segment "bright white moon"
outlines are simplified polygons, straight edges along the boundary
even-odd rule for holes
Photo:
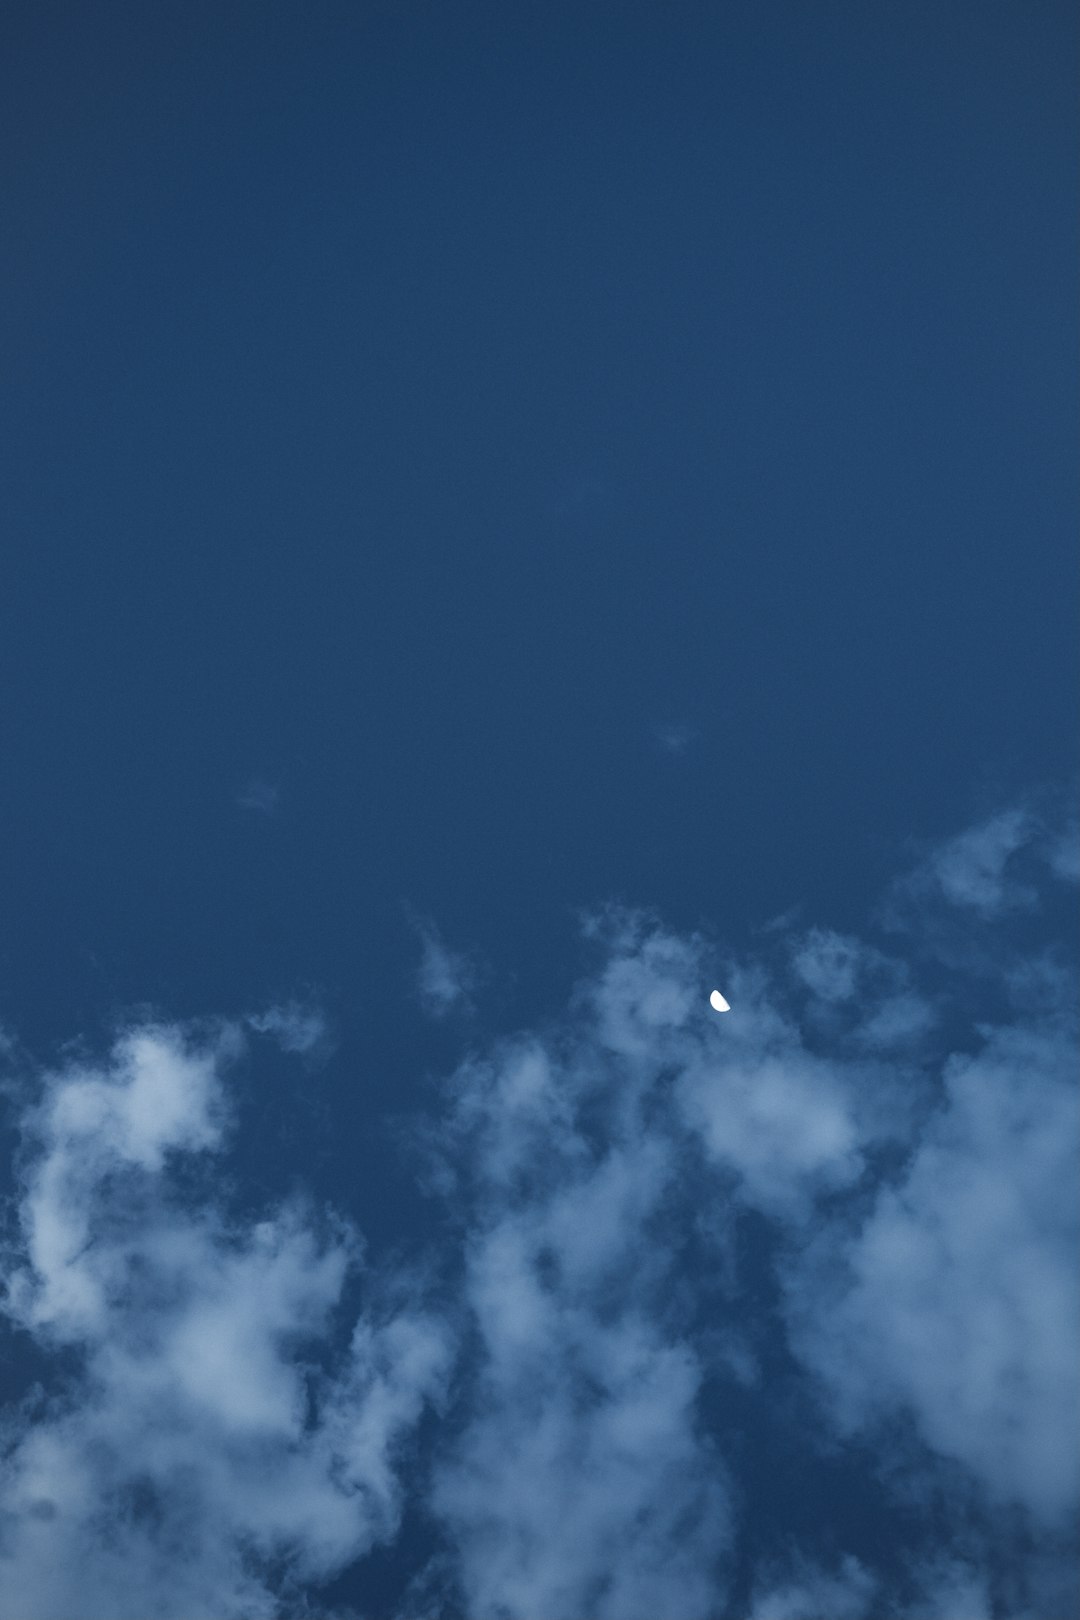
[[[730,1005],[718,990],[713,990],[710,995],[709,1000],[713,1009],[718,1012],[725,1012],[730,1010]]]

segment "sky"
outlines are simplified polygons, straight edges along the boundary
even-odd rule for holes
[[[1078,928],[1077,15],[1057,0],[819,0],[511,0],[14,4],[1,17],[0,649],[0,1620],[1063,1620],[1080,1611],[1077,984]]]

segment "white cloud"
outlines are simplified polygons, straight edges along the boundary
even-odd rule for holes
[[[1059,1521],[1074,1511],[1078,1501],[1080,1405],[1074,1346],[1080,1341],[1080,1281],[1077,1276],[1078,1210],[1070,1192],[1080,1152],[1080,1105],[1075,1086],[1075,1032],[1055,1025],[988,1030],[984,1049],[972,1056],[955,1055],[944,1067],[944,1098],[899,1181],[882,1188],[867,1219],[849,1233],[830,1229],[788,1277],[789,1303],[796,1345],[827,1387],[835,1415],[849,1429],[901,1408],[911,1413],[932,1450],[965,1466],[995,1501],[1021,1503],[1043,1522]]]
[[[78,1352],[77,1368],[48,1400],[9,1419],[0,1485],[0,1585],[19,1620],[221,1620],[278,1614],[277,1579],[323,1579],[394,1531],[401,1505],[393,1451],[445,1377],[446,1347],[443,1333],[417,1311],[361,1321],[333,1373],[318,1374],[304,1362],[305,1346],[327,1336],[356,1247],[350,1230],[292,1204],[246,1226],[197,1193],[200,1157],[222,1147],[225,1107],[219,1070],[239,1041],[234,1030],[198,1047],[175,1028],[152,1027],[125,1036],[107,1067],[70,1069],[52,1077],[30,1123],[33,1142],[20,1208],[22,1254],[6,1275],[5,1311],[47,1350],[63,1343]]]
[[[779,1399],[793,1423],[810,1381],[771,1386],[774,1368],[794,1351],[820,1391],[823,1428],[804,1410],[805,1445],[871,1441],[885,1487],[910,1504],[929,1481],[943,1504],[899,1585],[864,1560],[763,1562],[752,1588],[753,1620],[1041,1620],[1071,1584],[1059,1554],[1077,1498],[1077,1209],[1069,1199],[1079,1146],[1070,977],[1063,947],[1011,956],[1003,929],[1001,1027],[961,1029],[945,987],[852,935],[773,929],[762,961],[718,960],[704,938],[673,934],[647,915],[611,909],[585,924],[594,963],[561,1018],[472,1054],[446,1082],[444,1112],[424,1130],[445,1204],[437,1263],[455,1291],[441,1321],[407,1301],[363,1313],[346,1345],[338,1327],[342,1290],[360,1252],[352,1230],[296,1201],[250,1218],[228,1213],[209,1186],[230,1134],[222,1070],[243,1043],[235,1028],[202,1041],[161,1025],[130,1032],[107,1065],[71,1065],[50,1079],[33,1114],[5,1307],[42,1353],[63,1350],[54,1392],[10,1416],[0,1480],[0,1578],[23,1620],[193,1620],[303,1612],[308,1590],[395,1533],[406,1488],[439,1519],[456,1592],[436,1594],[476,1620],[714,1620],[728,1585],[741,1501],[732,1462],[754,1438],[740,1411]],[[928,856],[905,898],[915,927],[948,906],[954,929],[984,934],[987,915],[1009,922],[1016,879],[1051,875],[1047,824],[1002,818]],[[420,982],[430,1010],[460,1005],[471,970],[429,933]],[[245,1021],[292,1052],[308,1052],[324,1038],[318,1013],[289,1003]],[[1031,1544],[1007,1587],[969,1525],[1014,1523],[1018,1504]],[[401,1447],[429,1401],[442,1411],[435,1466],[402,1477]],[[722,982],[732,1011],[716,1019],[706,997]],[[764,1301],[778,1285],[789,1337]],[[749,1261],[741,1235],[768,1233]],[[448,1378],[457,1333],[469,1351]]]
[[[749,1620],[864,1620],[879,1583],[854,1557],[845,1557],[834,1574],[803,1561],[783,1579],[774,1584],[760,1583]],[[958,1610],[955,1620],[962,1620]]]
[[[663,1061],[664,1052],[680,1053],[684,1048],[683,1033],[695,1012],[703,1016],[708,994],[701,988],[699,940],[683,940],[654,926],[645,916],[623,912],[595,919],[586,925],[586,936],[604,941],[607,959],[596,980],[579,987],[577,1001],[593,1017],[598,1045],[624,1059],[644,1058],[651,1069]]]
[[[926,998],[913,992],[905,992],[885,997],[870,1014],[853,1032],[855,1041],[868,1050],[883,1051],[894,1051],[917,1042],[932,1030],[937,1020],[934,1008]]]
[[[754,1382],[759,1370],[735,1328],[713,1320],[699,1347],[678,1326],[687,1286],[679,1233],[700,1223],[698,1207],[687,1201],[690,1182],[730,1201],[719,1225],[726,1231],[740,1203],[786,1219],[806,1210],[818,1192],[845,1186],[861,1173],[863,1141],[878,1138],[880,1107],[855,1093],[868,1074],[862,1058],[831,1065],[810,1052],[775,1000],[763,970],[728,964],[733,1011],[719,1022],[708,1011],[705,942],[676,937],[641,914],[613,910],[586,923],[586,936],[603,953],[594,975],[578,984],[566,1020],[544,1033],[498,1043],[489,1056],[465,1063],[447,1086],[453,1109],[441,1140],[450,1162],[442,1178],[459,1220],[467,1207],[465,1296],[482,1353],[460,1432],[438,1470],[433,1501],[453,1540],[466,1611],[479,1619],[650,1620],[657,1614],[714,1614],[729,1534],[729,1476],[714,1443],[703,1435],[698,1398],[705,1362],[735,1389]]]
[[[247,1020],[249,1027],[258,1033],[269,1035],[277,1041],[284,1051],[297,1054],[306,1054],[326,1046],[329,1033],[325,1015],[316,1007],[291,1001],[270,1007],[263,1013],[250,1016]]]
[[[1080,883],[1080,823],[1074,817],[1071,822],[1063,829],[1054,833],[1051,838],[1048,851],[1048,859],[1051,869],[1060,880],[1075,884]]]
[[[532,1299],[532,1314],[517,1318],[507,1341],[500,1336],[504,1324],[481,1318],[485,1347],[492,1358],[476,1392],[476,1414],[435,1484],[434,1505],[455,1538],[468,1614],[478,1620],[543,1617],[547,1620],[622,1620],[674,1614],[693,1620],[715,1612],[717,1560],[728,1538],[723,1471],[699,1437],[695,1406],[701,1373],[687,1348],[663,1343],[647,1324],[627,1317],[611,1327],[564,1309],[557,1300]],[[523,1354],[524,1323],[531,1335],[528,1355]],[[480,1274],[491,1257],[477,1259]],[[484,1280],[474,1275],[473,1296]]]
[[[862,1142],[879,1134],[881,1109],[865,1084],[871,1075],[861,1058],[820,1059],[808,1049],[798,1028],[781,1008],[763,968],[729,963],[723,972],[733,1010],[717,1021],[707,1009],[704,940],[673,936],[642,917],[619,914],[595,925],[593,935],[607,940],[609,955],[593,983],[579,988],[576,1007],[589,1019],[588,1034],[598,1051],[585,1067],[597,1068],[616,1059],[620,1065],[615,1093],[619,1117],[633,1119],[645,1108],[671,1132],[692,1133],[712,1164],[733,1175],[740,1200],[771,1214],[793,1214],[818,1192],[853,1182],[862,1170]]]
[[[866,1052],[893,1052],[916,1046],[938,1020],[934,1006],[926,996],[913,987],[909,966],[858,939],[824,929],[811,929],[793,941],[792,965],[796,979],[807,988],[814,999],[805,1010],[810,1031],[829,1036],[834,1060],[841,1050],[845,1031],[856,1048]]]
[[[863,1162],[856,1117],[843,1088],[828,1066],[795,1047],[780,1054],[741,1055],[727,1062],[712,1056],[687,1068],[677,1083],[677,1095],[687,1121],[700,1131],[704,1146],[713,1163],[730,1169],[738,1176],[741,1198],[769,1214],[794,1214],[815,1191],[852,1182],[860,1174]]]
[[[994,1620],[986,1576],[969,1564],[953,1560],[940,1560],[915,1570],[915,1580],[919,1590],[918,1596],[903,1609],[903,1620]],[[1008,1620],[1023,1620],[1014,1610]]]
[[[466,1008],[476,980],[476,969],[465,955],[451,951],[445,944],[438,931],[430,921],[418,921],[416,925],[420,935],[422,952],[417,981],[422,1005],[430,1017],[441,1018],[455,1008]]]
[[[974,826],[930,849],[916,868],[893,885],[889,921],[894,925],[926,925],[936,904],[962,916],[965,912],[988,923],[1037,908],[1044,895],[1046,877],[1074,884],[1080,876],[1080,832],[1074,808],[1066,806],[1060,794],[1045,792],[1029,795],[1029,802],[1001,809]]]
[[[649,1620],[664,1614],[702,1620],[715,1611],[719,1562],[729,1537],[726,1470],[701,1432],[698,1400],[703,1369],[694,1349],[667,1319],[679,1265],[658,1237],[666,1201],[678,1186],[678,1119],[654,1092],[661,1052],[691,1012],[693,949],[622,919],[624,950],[609,957],[597,979],[580,987],[575,1017],[559,1036],[502,1043],[487,1061],[466,1064],[452,1081],[455,1187],[472,1211],[466,1243],[465,1296],[480,1349],[459,1434],[445,1450],[434,1484],[433,1505],[452,1537],[465,1609],[474,1620],[579,1620]],[[658,1101],[662,1109],[651,1121],[643,1111]]]
[[[265,816],[273,816],[279,807],[280,797],[280,789],[278,785],[261,778],[254,778],[249,780],[237,797],[237,802],[240,807]]]
[[[674,936],[643,915],[610,910],[585,926],[600,959],[559,1025],[503,1043],[453,1077],[453,1116],[445,1134],[457,1215],[468,1206],[465,1294],[482,1354],[460,1435],[444,1457],[434,1498],[456,1548],[466,1610],[480,1620],[589,1614],[624,1620],[651,1613],[713,1613],[722,1588],[730,1495],[722,1431],[703,1435],[696,1392],[705,1368],[741,1389],[761,1378],[754,1327],[712,1315],[707,1330],[681,1330],[677,1300],[708,1298],[709,1279],[682,1271],[671,1235],[690,1214],[697,1231],[716,1235],[715,1313],[732,1263],[729,1237],[736,1211],[749,1205],[770,1217],[785,1237],[787,1304],[793,1347],[820,1378],[836,1435],[870,1429],[899,1489],[905,1469],[963,1468],[987,1513],[1020,1502],[1044,1525],[1058,1524],[1077,1496],[1074,1451],[1077,1232],[1062,1191],[1076,1162],[1075,1098],[1065,1085],[1076,1033],[1059,1015],[1061,980],[1047,976],[1041,1026],[983,1031],[978,1052],[950,1054],[934,1000],[915,982],[910,967],[853,938],[813,932],[796,944],[797,977],[814,992],[802,1027],[761,964],[714,963],[703,939]],[[830,1572],[803,1566],[757,1589],[755,1620],[885,1616],[906,1620],[983,1620],[991,1611],[987,1571],[945,1560],[903,1591],[853,1560]],[[630,1347],[651,1388],[653,1480],[664,1478],[664,1510],[610,1444],[627,1395],[607,1361],[613,1345]],[[899,1414],[913,1422],[924,1447],[915,1457],[892,1452],[879,1421]],[[722,1021],[708,1015],[707,986],[723,978],[733,1009]],[[673,1539],[670,1502],[698,1531]],[[626,1566],[651,1606],[617,1575]]]
[[[605,1194],[587,1177],[552,1205],[502,1217],[470,1245],[466,1292],[482,1347],[482,1363],[471,1396],[468,1421],[437,1473],[432,1504],[453,1535],[467,1611],[476,1620],[577,1620],[584,1614],[607,1620],[675,1614],[694,1620],[714,1611],[717,1561],[728,1539],[725,1471],[700,1435],[697,1404],[701,1373],[695,1353],[651,1322],[645,1290],[636,1291],[628,1274],[633,1234],[641,1230],[627,1202],[648,1201],[648,1190],[629,1190],[634,1175],[598,1167],[599,1178],[620,1181],[621,1229],[606,1210],[599,1233],[571,1225],[572,1214],[603,1208]]]
[[[829,1002],[847,1000],[855,993],[858,970],[863,949],[858,941],[829,930],[815,929],[810,930],[795,952],[793,964],[798,975],[814,994]]]
[[[1030,903],[1033,897],[1029,889],[1008,881],[1006,873],[1010,858],[1028,842],[1032,831],[1031,818],[1024,810],[1013,809],[999,813],[980,825],[945,843],[932,857],[930,865],[944,895],[953,905],[970,908],[985,917],[995,916],[1006,907]]]
[[[844,1557],[835,1572],[815,1565],[804,1558],[795,1558],[784,1575],[759,1580],[749,1620],[992,1620],[986,1579],[970,1565],[954,1560],[937,1561],[911,1569],[903,1583],[905,1592],[888,1591],[880,1579],[852,1556]]]

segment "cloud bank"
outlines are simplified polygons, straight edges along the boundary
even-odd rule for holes
[[[413,1578],[408,1612],[474,1620],[842,1620],[1031,1620],[1076,1606],[1078,1253],[1075,961],[1051,923],[1057,890],[1076,881],[1068,828],[1021,806],[942,843],[893,888],[884,929],[864,937],[786,922],[755,956],[733,954],[630,909],[597,912],[583,928],[588,967],[564,1009],[543,1027],[476,1048],[444,1082],[418,1132],[433,1215],[422,1300],[411,1261],[397,1278],[363,1270],[361,1238],[350,1223],[307,1202],[251,1211],[223,1176],[231,1134],[228,1074],[245,1043],[238,1025],[199,1031],[155,1023],[124,1031],[106,1062],[62,1065],[21,1109],[24,1150],[4,1267],[4,1304],[40,1380],[7,1415],[0,1489],[0,1583],[21,1620],[302,1614],[324,1582],[395,1540],[406,1503],[435,1526],[440,1550]],[[915,1539],[900,1548],[801,1544],[779,1480],[754,1483],[753,1459],[775,1432],[790,1470],[847,1466]],[[247,1022],[298,1054],[321,1037],[318,1014],[290,1006]],[[437,1008],[446,989],[432,932],[429,991]],[[718,1019],[707,1006],[709,985],[722,982],[733,1010]],[[997,1012],[970,1017],[969,978]]]

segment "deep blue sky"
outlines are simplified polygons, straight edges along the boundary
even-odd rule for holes
[[[1073,17],[1054,5],[543,5],[6,7],[4,28],[4,730],[5,972],[20,1024],[51,1035],[109,997],[205,1007],[316,982],[376,1019],[403,961],[400,897],[533,979],[566,929],[566,908],[618,893],[738,931],[802,899],[840,919],[882,868],[881,841],[953,825],[982,786],[1009,787],[1071,760],[1075,380]],[[275,817],[236,807],[251,777],[279,788]],[[666,757],[652,727],[692,727],[683,757]]]
[[[415,990],[418,915],[480,961],[487,1030],[547,1016],[578,973],[577,911],[615,898],[743,943],[779,912],[854,928],[912,849],[1075,769],[1077,15],[1063,2],[745,3],[207,3],[6,5],[0,25],[4,245],[0,609],[2,716],[0,1016],[39,1055],[146,1005],[179,1018],[315,997],[335,1029],[336,1051],[306,1087],[323,1188],[381,1241],[395,1236],[411,1195],[382,1132],[386,1112],[420,1105],[423,1072],[451,1060],[459,1034],[423,1024]],[[294,1093],[270,1083],[248,1154],[269,1186],[289,1178],[275,1102]]]

